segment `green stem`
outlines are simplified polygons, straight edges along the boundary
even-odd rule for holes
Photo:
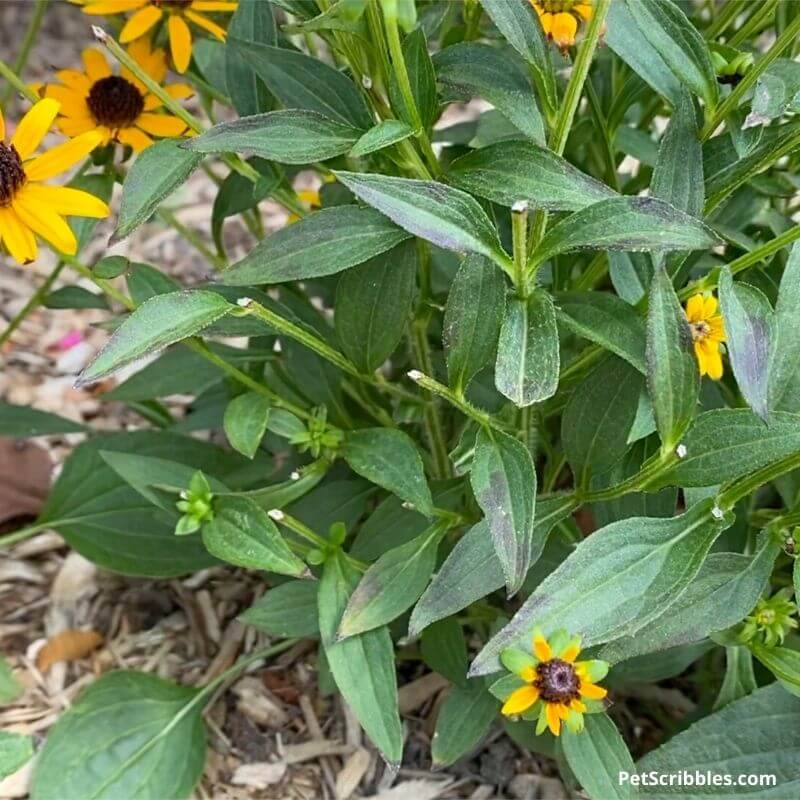
[[[20,76],[25,67],[32,47],[34,43],[47,7],[49,0],[36,0],[33,12],[21,46],[20,51],[13,65],[13,72]],[[9,81],[9,84],[0,96],[0,106],[5,107],[11,95],[13,90],[12,86]]]
[[[4,61],[0,60],[0,77],[4,78],[12,88],[17,90],[18,92],[32,103],[36,103],[40,99],[33,90],[25,84],[18,76],[15,71],[8,66]]]
[[[761,7],[757,7],[751,15],[744,23],[731,37],[727,44],[735,48],[763,29],[769,22],[773,16],[779,4],[779,0],[766,0]]]
[[[528,285],[526,268],[527,264],[527,242],[528,206],[526,202],[522,202],[512,207],[512,230],[514,269],[513,281],[519,298],[524,300],[528,295]]]
[[[706,40],[711,41],[720,36],[742,11],[745,7],[745,3],[740,0],[728,0],[722,6],[719,13],[716,15],[706,30],[705,35]]]
[[[643,491],[656,479],[671,469],[678,460],[678,456],[672,452],[660,454],[644,464],[639,472],[615,485],[604,489],[578,493],[582,503],[590,503],[613,499],[632,492]]]
[[[731,92],[717,107],[701,133],[701,141],[708,139],[716,129],[731,113],[737,109],[742,99],[763,73],[796,39],[800,31],[800,14],[796,14],[789,24],[772,45],[746,73],[740,82],[735,86]]]
[[[0,548],[4,548],[25,540],[51,527],[50,521],[45,523],[34,523],[18,530],[0,537]]]
[[[165,223],[173,228],[180,234],[206,259],[219,270],[224,270],[227,266],[227,261],[212,251],[195,231],[189,228],[181,222],[171,210],[162,207],[157,211],[158,215]]]
[[[54,268],[39,288],[34,293],[24,306],[13,319],[11,319],[8,325],[0,336],[0,349],[7,342],[13,333],[26,318],[29,314],[39,306],[64,267],[66,262],[59,260]]]
[[[325,549],[329,546],[328,540],[318,534],[303,522],[279,509],[275,508],[268,511],[270,518],[287,528],[300,537],[305,539],[317,548]]]
[[[724,512],[732,509],[738,501],[747,496],[760,487],[783,475],[796,469],[800,468],[800,452],[794,454],[765,466],[755,472],[732,483],[722,490],[718,497],[717,504]]]

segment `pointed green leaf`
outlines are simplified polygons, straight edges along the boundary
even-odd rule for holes
[[[439,106],[436,88],[436,79],[424,28],[420,25],[403,38],[402,48],[412,92],[423,126],[429,129],[437,119],[439,112]],[[393,72],[389,77],[388,88],[392,106],[403,120],[411,126],[415,124],[412,113],[406,108],[405,100]]]
[[[86,428],[81,424],[48,412],[38,410],[28,406],[16,405],[0,401],[0,435],[18,438],[23,438],[68,433],[84,432]]]
[[[720,305],[725,324],[727,350],[740,391],[750,407],[765,421],[769,418],[768,395],[769,368],[774,336],[774,323],[773,312],[768,299],[757,289],[739,282],[734,283],[730,270],[725,266],[720,277],[719,291]]]
[[[712,514],[713,499],[696,504],[682,515],[671,518],[629,518],[607,525],[579,543],[569,557],[539,585],[512,619],[483,649],[471,666],[470,675],[486,674],[498,669],[500,652],[507,647],[529,642],[534,628],[539,627],[547,635],[560,627],[581,636],[585,647],[615,639],[635,632],[666,612],[696,576],[712,544],[730,522],[729,518],[719,519]]]
[[[115,240],[125,238],[152,215],[163,200],[185,182],[202,160],[203,155],[185,150],[181,146],[183,140],[172,138],[158,141],[142,152],[136,159],[128,172],[124,182],[118,222],[114,236]]]
[[[800,697],[800,652],[786,647],[767,647],[761,644],[753,643],[750,648],[755,658],[773,674],[787,691],[796,696]]]
[[[408,435],[399,430],[374,428],[355,430],[348,433],[342,455],[355,472],[408,502],[423,515],[430,516],[433,506],[433,502],[428,485],[425,479],[422,460],[415,444]]]
[[[325,563],[318,593],[318,607],[321,638],[327,660],[337,687],[369,737],[390,764],[399,764],[403,747],[403,736],[398,710],[397,686],[392,642],[387,628],[383,627],[338,641],[337,632],[340,620],[359,575],[341,553],[337,553]]]
[[[695,414],[700,383],[698,365],[693,349],[693,340],[687,321],[669,277],[663,268],[658,268],[651,282],[647,323],[647,336],[646,349],[648,390],[664,452],[674,449],[690,424]]]
[[[573,211],[614,196],[613,190],[582,172],[552,151],[531,142],[510,140],[498,142],[471,152],[455,160],[448,169],[447,178],[455,186],[509,208],[523,200],[532,208]]]
[[[358,197],[413,235],[423,238],[442,248],[463,252],[476,252],[492,258],[502,265],[510,265],[510,260],[503,250],[496,231],[486,213],[473,197],[463,192],[439,183],[374,174],[362,174],[336,171],[337,178]]]
[[[258,449],[267,428],[270,410],[270,405],[264,396],[254,392],[248,392],[234,398],[226,407],[223,419],[223,426],[229,442],[233,448],[249,458],[253,458]]]
[[[359,158],[383,149],[406,139],[413,135],[413,129],[407,124],[399,120],[390,119],[382,121],[362,135],[350,150],[349,155],[354,158]]]
[[[213,519],[203,525],[202,534],[203,542],[210,553],[221,560],[236,566],[269,571],[292,576],[301,576],[308,572],[306,565],[294,555],[265,511],[249,498],[228,496],[219,498],[215,503]]]
[[[559,342],[555,311],[551,296],[545,290],[537,290],[526,300],[515,297],[508,301],[499,337],[495,370],[495,387],[518,407],[524,407],[545,400],[553,395],[557,388],[560,366]]]
[[[496,552],[502,568],[509,596],[516,593],[522,585],[531,562],[531,547],[533,538],[536,485],[536,474],[529,450],[518,440],[503,433],[482,428],[477,437],[470,478],[476,500],[485,514]]]
[[[444,314],[443,336],[450,387],[460,394],[473,378],[495,355],[506,302],[506,283],[503,274],[491,260],[477,255],[470,255],[464,259],[451,285]]]
[[[420,649],[422,658],[426,665],[455,684],[460,685],[466,685],[467,681],[466,676],[468,665],[468,657],[465,637],[461,625],[456,618],[451,616],[430,625],[423,631],[420,643]]]
[[[156,296],[145,302],[133,311],[115,331],[110,340],[78,377],[75,385],[80,386],[95,382],[114,373],[123,367],[151,353],[196,334],[229,312],[234,307],[218,293],[199,290],[187,290]]]
[[[754,673],[752,656],[749,650],[743,646],[729,646],[725,648],[726,654],[726,670],[722,685],[714,705],[715,711],[754,692],[758,688]]]
[[[269,635],[285,637],[310,637],[319,635],[318,610],[318,582],[311,580],[293,580],[271,588],[237,619]]]
[[[787,411],[800,409],[800,337],[797,333],[800,328],[800,244],[794,243],[781,280],[775,312],[775,344],[770,361],[769,372],[768,404],[771,411]]]
[[[261,157],[286,164],[307,164],[328,159],[347,152],[360,137],[361,131],[351,126],[331,119],[315,111],[293,109],[249,116],[229,122],[219,123],[197,137],[187,140],[183,146],[188,150],[203,153],[248,152]]]

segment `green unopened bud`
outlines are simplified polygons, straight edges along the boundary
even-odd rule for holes
[[[794,602],[789,599],[792,593],[792,589],[788,588],[779,591],[769,599],[761,598],[750,615],[745,618],[744,625],[739,635],[740,640],[744,643],[756,643],[763,644],[768,647],[773,647],[782,642],[789,631],[798,627],[798,623],[795,617],[798,609]]]

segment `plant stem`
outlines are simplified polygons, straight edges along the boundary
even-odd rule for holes
[[[679,461],[677,456],[673,451],[665,454],[659,454],[643,465],[639,472],[615,485],[604,489],[576,493],[582,504],[614,499],[628,493],[645,490],[656,479],[672,468]]]
[[[527,262],[527,242],[528,206],[526,202],[522,202],[512,207],[512,230],[514,269],[514,284],[519,298],[524,299],[529,295],[526,270]]]
[[[42,21],[49,0],[36,0],[34,8],[18,55],[13,66],[13,71],[16,75],[20,75],[26,66],[29,55]],[[0,106],[4,107],[8,101],[13,91],[12,85],[9,81],[9,84],[0,96]]]
[[[279,509],[272,509],[267,512],[271,518],[297,535],[306,540],[316,547],[324,549],[329,546],[328,540],[318,534],[303,522]]]
[[[227,261],[212,251],[195,231],[189,228],[181,222],[171,210],[162,207],[157,211],[158,215],[165,223],[173,228],[180,234],[205,258],[214,266],[219,270],[224,270],[227,266]]]
[[[59,260],[54,268],[39,288],[37,288],[31,297],[19,312],[10,321],[8,325],[0,336],[0,349],[8,341],[13,333],[32,311],[38,307],[65,266],[64,260]]]
[[[51,527],[50,522],[44,523],[34,523],[18,530],[0,537],[0,548],[4,548],[25,540]]]
[[[786,473],[800,468],[800,452],[794,454],[765,466],[755,472],[732,483],[719,494],[717,504],[724,511],[731,510],[737,502],[762,486]]]
[[[745,8],[745,3],[738,0],[730,0],[723,4],[719,12],[714,18],[706,30],[705,35],[706,40],[710,41],[716,38],[723,33],[727,28]]]
[[[785,49],[792,45],[800,32],[800,14],[797,14],[773,44],[746,73],[742,79],[733,89],[727,97],[719,104],[703,129],[700,137],[702,142],[710,137],[722,121],[726,119],[730,113],[737,109],[740,102],[749,90],[768,67],[778,58]]]
[[[18,76],[15,71],[10,68],[4,61],[0,60],[0,77],[4,78],[8,83],[10,87],[17,90],[18,92],[32,103],[36,103],[40,99]]]

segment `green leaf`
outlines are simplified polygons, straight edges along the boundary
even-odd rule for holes
[[[46,295],[42,303],[44,307],[51,309],[97,309],[108,310],[109,306],[104,295],[95,293],[78,286],[64,286]]]
[[[248,58],[244,57],[237,49],[226,44],[224,50],[225,83],[233,105],[241,118],[264,111],[271,105],[270,95],[260,81]],[[240,40],[271,45],[277,44],[277,30],[271,3],[260,0],[239,0],[238,5],[228,25],[228,36]]]
[[[432,526],[420,536],[383,554],[374,564],[369,567],[351,595],[338,629],[338,637],[344,638],[375,629],[392,621],[414,604],[426,587],[435,566],[438,547],[447,527],[439,523]]]
[[[187,290],[152,297],[134,310],[116,330],[109,341],[92,361],[81,373],[76,382],[76,387],[95,382],[116,372],[125,366],[151,353],[174,343],[193,336],[234,308],[220,294],[199,290]]]
[[[760,800],[780,800],[797,795],[800,790],[800,699],[791,696],[779,685],[774,683],[761,688],[744,698],[731,703],[715,713],[705,717],[671,738],[664,745],[649,753],[637,763],[638,773],[674,774],[683,772],[724,775],[773,775],[777,784],[771,787],[761,786],[748,793],[728,793],[728,797],[752,795]],[[673,787],[647,787],[642,793],[653,800],[699,800],[713,795],[708,787]]]
[[[0,435],[21,438],[68,433],[84,432],[86,428],[81,424],[64,418],[52,413],[38,410],[27,406],[14,405],[0,401]]]
[[[628,303],[609,292],[573,292],[559,292],[555,296],[557,320],[572,332],[597,344],[628,362],[642,374],[646,374],[645,353],[645,327],[641,317]]]
[[[455,617],[448,617],[432,624],[423,631],[420,643],[420,649],[422,658],[426,665],[455,684],[460,685],[466,685],[467,681],[466,676],[468,665],[468,658],[465,638],[460,624]]]
[[[784,647],[768,647],[755,643],[750,646],[751,651],[758,661],[770,671],[787,691],[796,696],[800,697],[800,655],[797,651]]]
[[[219,497],[215,502],[213,519],[203,525],[202,532],[203,543],[211,554],[223,561],[237,566],[274,572],[297,577],[307,575],[308,570],[304,562],[294,555],[265,511],[249,497]]]
[[[457,542],[414,609],[409,624],[409,636],[415,636],[429,625],[459,611],[500,588],[504,585],[504,577],[485,518],[475,525]],[[537,500],[530,561],[532,566],[539,560],[551,530],[574,510],[575,502],[572,496],[564,494]]]
[[[92,272],[96,277],[106,279],[112,279],[118,277],[128,270],[130,262],[125,256],[106,256],[98,261],[93,267]]]
[[[682,515],[671,518],[630,518],[607,525],[579,543],[569,557],[539,585],[512,619],[484,648],[473,663],[470,675],[483,674],[497,670],[500,651],[523,642],[528,646],[534,627],[539,627],[547,636],[559,627],[582,637],[584,647],[609,641],[635,632],[666,612],[696,576],[713,542],[730,523],[730,519],[717,519],[711,512],[714,501],[710,499],[696,504]]]
[[[390,119],[382,121],[362,135],[350,150],[349,155],[354,158],[360,158],[383,149],[406,139],[413,135],[413,129],[407,124],[399,120]]]
[[[708,47],[701,35],[680,9],[670,0],[625,0],[626,6],[634,18],[642,34],[663,59],[678,79],[688,88],[703,99],[709,108],[714,109],[718,98],[718,89],[715,72]]]
[[[720,631],[738,623],[752,610],[764,589],[780,549],[768,536],[752,557],[733,553],[713,553],[709,555],[695,578],[664,614],[632,635],[612,642],[603,648],[599,657],[606,661],[613,663],[645,654],[700,641],[713,632]]]
[[[646,354],[647,366],[647,383],[663,453],[672,450],[679,442],[694,417],[700,385],[698,365],[693,350],[693,340],[684,312],[681,307],[669,276],[662,267],[655,271],[651,282],[647,320]]]
[[[473,377],[494,358],[506,303],[506,283],[502,273],[492,261],[478,255],[470,255],[464,259],[451,285],[444,314],[443,335],[449,382],[452,388],[458,393],[462,393]]]
[[[622,775],[634,775],[636,771],[633,760],[623,739],[616,726],[606,714],[589,714],[584,717],[584,730],[578,733],[565,729],[561,738],[563,751],[570,768],[591,800],[626,800],[640,796],[637,788],[621,780]]]
[[[606,472],[623,457],[628,448],[628,436],[635,418],[644,379],[630,364],[616,357],[607,357],[575,389],[567,402],[562,418],[561,431],[563,449],[574,474],[576,486],[588,487],[591,476]]]
[[[179,514],[167,514],[143,498],[142,494],[108,466],[101,453],[115,452],[177,461],[222,479],[235,485],[235,474],[245,461],[208,443],[161,431],[141,432],[99,436],[79,445],[68,458],[37,521],[60,532],[72,548],[101,567],[124,574],[153,577],[173,577],[206,568],[216,563],[209,555],[197,537],[176,537],[172,534]],[[262,461],[256,467],[264,469]]]
[[[688,487],[712,486],[737,479],[773,462],[800,451],[800,415],[783,412],[773,412],[768,426],[748,409],[713,409],[699,415],[681,441],[686,446],[686,455],[667,473],[649,485],[649,490],[669,485]]]
[[[248,392],[234,398],[226,407],[223,420],[224,430],[230,444],[236,450],[249,458],[253,458],[258,449],[267,428],[270,410],[270,405],[264,396],[254,392]]]
[[[457,187],[509,208],[523,200],[532,208],[574,211],[616,195],[613,190],[582,172],[550,150],[528,141],[507,140],[498,142],[471,152],[455,160],[448,169],[447,179]]]
[[[124,182],[118,222],[113,240],[119,240],[126,237],[149,218],[155,211],[162,201],[184,183],[202,160],[202,155],[185,150],[181,146],[183,140],[173,138],[159,140],[138,155],[128,172]]]
[[[546,291],[540,289],[531,294],[526,300],[514,297],[508,301],[499,337],[495,370],[495,387],[518,407],[524,407],[545,400],[555,394],[558,383],[560,364],[559,342],[555,310],[552,298]]]
[[[424,474],[422,459],[412,439],[400,430],[392,429],[373,428],[355,430],[347,433],[342,454],[352,470],[368,480],[382,487],[409,503],[423,515],[430,516],[433,508],[433,501]]]
[[[222,278],[226,284],[247,286],[252,284],[277,283],[335,274],[385,252],[407,238],[408,234],[375,210],[349,205],[344,205],[320,210],[266,237],[243,259],[235,264],[223,274]]]
[[[719,291],[720,306],[725,323],[726,345],[732,368],[741,392],[747,403],[762,419],[767,420],[769,415],[768,398],[770,358],[774,339],[774,325],[773,312],[768,299],[757,289],[739,282],[734,283],[730,270],[725,266],[720,276]]]
[[[169,293],[183,288],[178,282],[148,264],[138,263],[133,263],[126,275],[126,283],[132,300],[138,306],[156,295]]]
[[[285,164],[307,164],[328,159],[348,152],[361,135],[361,131],[349,125],[331,119],[315,111],[292,109],[255,115],[217,124],[199,136],[186,141],[182,146],[194,152],[205,153],[246,152]]]
[[[360,199],[379,211],[408,232],[445,249],[483,254],[497,261],[501,266],[511,264],[503,250],[496,231],[486,213],[473,197],[459,190],[439,183],[374,174],[336,172],[336,177]]]
[[[403,738],[399,714],[393,646],[388,630],[384,627],[339,641],[336,636],[340,620],[359,575],[340,551],[325,562],[318,595],[319,623],[324,652],[337,687],[369,737],[390,764],[399,764],[402,754]]]
[[[198,691],[163,680],[153,675],[132,671],[115,671],[103,675],[82,692],[75,703],[62,715],[50,732],[36,763],[31,791],[31,800],[85,800],[89,797],[105,800],[134,797],[150,800],[188,797],[201,777],[205,761],[206,737],[202,715],[203,708]]]
[[[745,126],[764,124],[788,111],[798,111],[800,100],[800,64],[788,58],[779,58],[774,62],[759,76],[754,89],[751,111],[745,122]]]
[[[311,580],[292,580],[270,589],[246,611],[238,617],[240,621],[272,636],[289,637],[316,637],[319,633],[319,627],[317,606],[318,582]]]
[[[683,92],[660,143],[658,158],[651,182],[651,194],[669,203],[674,207],[694,217],[702,218],[704,201],[703,160],[694,106],[688,93]]]
[[[406,241],[389,251],[343,273],[338,282],[335,303],[335,327],[338,340],[345,355],[364,373],[371,373],[392,355],[402,338],[410,317],[416,285],[417,251],[414,241]]]
[[[457,685],[451,688],[439,712],[431,745],[431,751],[434,769],[449,766],[470,753],[481,741],[497,717],[500,706],[500,702],[487,691],[482,680],[472,679],[463,686]]]
[[[111,197],[114,186],[114,177],[110,172],[79,175],[68,182],[69,187],[82,190],[94,195],[107,203],[111,202]],[[69,218],[68,222],[78,242],[78,253],[91,241],[94,231],[101,220],[97,218],[80,217],[76,216]]]
[[[648,40],[640,29],[624,2],[612,2],[606,17],[606,29],[604,40],[611,50],[630,66],[633,72],[674,105],[678,105],[682,92],[681,85],[658,51],[651,46]]]
[[[423,26],[419,26],[403,38],[402,49],[413,96],[424,128],[429,129],[437,119],[439,112],[439,106],[436,89],[436,78]],[[414,125],[413,115],[406,107],[404,98],[397,82],[396,77],[392,72],[389,77],[388,88],[392,106],[403,120],[410,125]]]
[[[445,99],[466,100],[478,96],[489,102],[526,136],[543,145],[545,141],[544,124],[536,101],[536,97],[525,69],[514,53],[477,42],[462,42],[446,48],[435,55],[434,60],[437,80],[445,89]]]
[[[0,781],[16,772],[33,757],[34,750],[32,737],[21,734],[4,731],[0,731]]]
[[[531,562],[536,492],[536,474],[529,450],[517,438],[481,427],[477,437],[470,478],[475,497],[485,515],[497,555],[501,565],[509,595],[516,593],[522,585]]]
[[[559,254],[582,249],[635,251],[706,250],[721,242],[710,229],[698,220],[660,200],[652,197],[617,197],[597,202],[573,213],[550,229],[535,252],[535,264],[540,264]]]
[[[358,88],[345,74],[318,59],[295,50],[242,40],[234,35],[228,38],[228,49],[232,48],[242,56],[274,95],[288,108],[315,111],[329,118],[365,131],[373,125],[372,116]]]
[[[752,656],[749,650],[743,646],[729,646],[725,648],[726,654],[726,669],[725,676],[714,706],[715,711],[754,692],[757,688],[753,667]]]
[[[0,654],[0,707],[16,700],[23,692],[24,688],[15,677],[8,661]]]
[[[781,280],[775,311],[775,344],[770,361],[769,372],[768,404],[771,411],[786,411],[800,408],[800,338],[796,335],[800,326],[800,244],[794,243]]]
[[[647,253],[608,252],[607,256],[609,263],[609,271],[612,284],[618,295],[626,302],[632,305],[639,303],[648,293],[653,271],[652,257]]]

